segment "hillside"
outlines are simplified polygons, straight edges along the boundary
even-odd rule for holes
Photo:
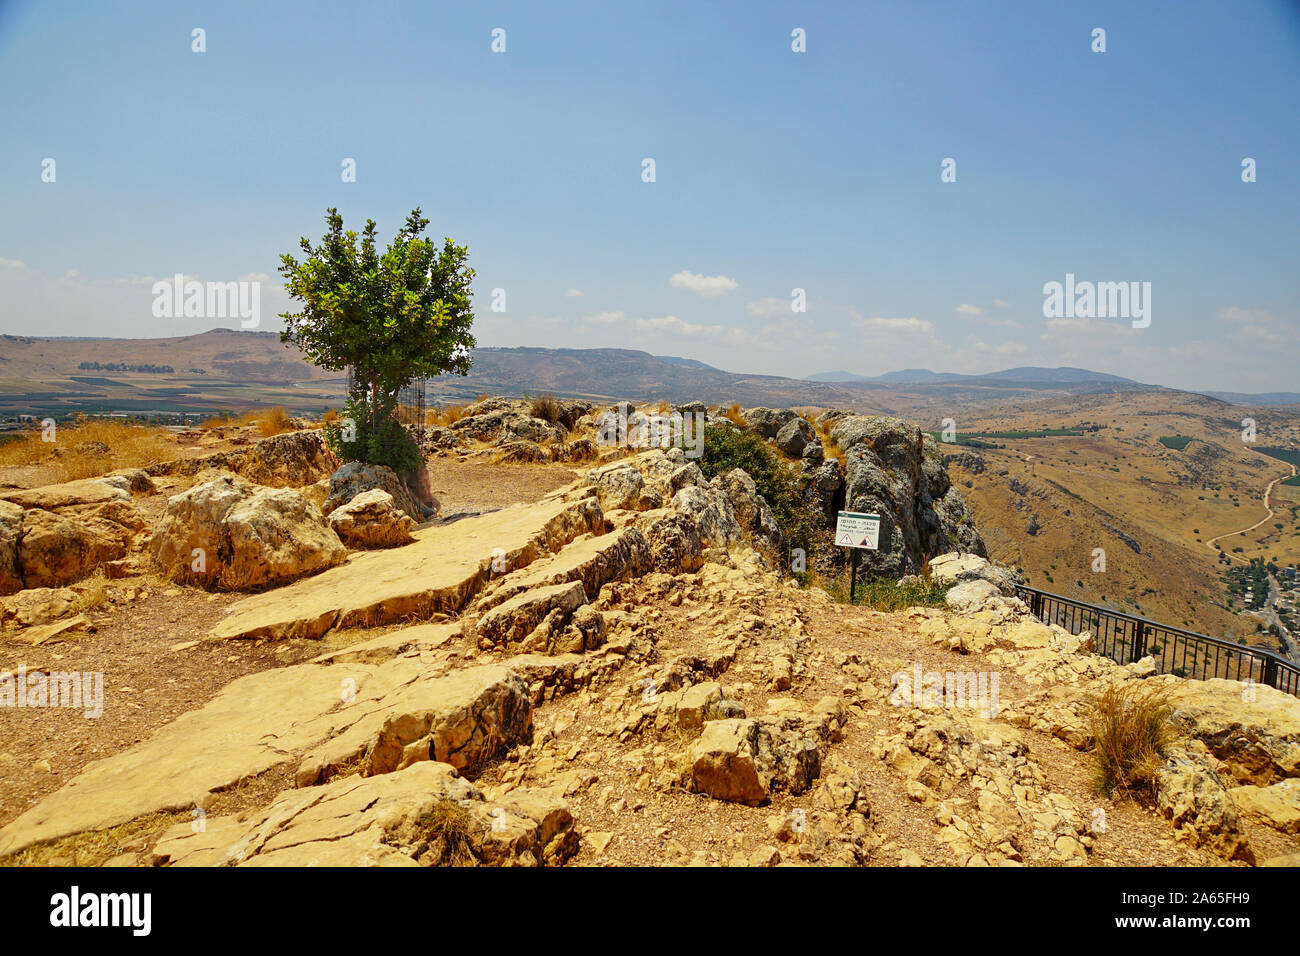
[[[1262,495],[1270,480],[1290,474],[1288,465],[1256,449],[1274,444],[1300,448],[1300,424],[1293,408],[1254,409],[1258,438],[1254,445],[1241,441],[1243,410],[1199,395],[1164,391],[1157,393],[1092,396],[1026,405],[959,422],[959,432],[971,434],[1046,427],[1100,426],[1082,436],[982,440],[998,447],[950,446],[944,447],[994,556],[1025,569],[1036,585],[1195,630],[1276,648],[1276,641],[1254,633],[1256,625],[1223,606],[1227,597],[1221,577],[1229,565],[1256,555],[1290,565],[1300,563],[1300,502],[1294,487],[1274,488],[1275,519],[1249,534],[1222,539],[1226,562],[1206,542],[1250,525],[1266,515]],[[1094,548],[1106,550],[1106,572],[1092,571]],[[1179,450],[1159,441],[1174,435],[1191,439]]]

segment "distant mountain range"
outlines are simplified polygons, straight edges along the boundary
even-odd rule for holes
[[[807,376],[807,380],[830,383],[853,382],[899,384],[940,384],[989,381],[1058,384],[1106,383],[1111,384],[1142,385],[1136,381],[1118,376],[1072,367],[1047,368],[1043,367],[1019,367],[1001,371],[972,375],[953,373],[937,373],[927,369],[906,369],[872,377],[862,376],[847,372],[826,372]]]
[[[1146,389],[1156,387],[1111,374],[1073,367],[1046,368],[1028,366],[975,375],[952,373],[937,373],[927,369],[906,369],[869,377],[845,371],[822,372],[807,376],[807,380],[830,384],[869,384],[914,385],[1000,383],[1014,383],[1065,386],[1105,385],[1102,390]],[[1300,403],[1300,392],[1247,393],[1214,391],[1194,391],[1199,394],[1233,404],[1260,405],[1283,405]]]
[[[629,349],[477,348],[468,376],[440,376],[429,383],[430,403],[466,402],[482,394],[522,396],[548,393],[608,402],[623,399],[738,403],[742,405],[846,407],[874,413],[929,418],[959,408],[969,410],[1018,405],[1071,396],[1160,391],[1160,387],[1086,369],[1021,367],[974,376],[911,368],[869,378],[841,371],[800,378],[727,372],[696,360]],[[0,413],[37,415],[73,412],[208,412],[280,405],[309,414],[342,405],[347,377],[312,365],[294,348],[281,343],[276,333],[219,329],[200,334],[159,339],[46,338],[0,335]],[[1300,395],[1280,392],[1257,396],[1208,392],[1205,401],[1261,405],[1300,403]]]

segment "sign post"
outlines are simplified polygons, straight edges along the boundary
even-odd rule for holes
[[[840,511],[837,516],[835,535],[835,546],[852,548],[851,563],[850,604],[855,600],[857,574],[858,570],[858,551],[863,550],[878,550],[881,525],[880,515]]]

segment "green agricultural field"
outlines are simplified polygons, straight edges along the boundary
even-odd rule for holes
[[[1257,449],[1260,453],[1273,457],[1290,464],[1300,467],[1300,450],[1272,447],[1261,447]]]
[[[1158,439],[1160,443],[1171,449],[1181,451],[1191,442],[1196,439],[1191,437],[1183,436],[1165,436]]]
[[[951,444],[980,448],[992,448],[1001,447],[991,443],[994,440],[1010,440],[1055,437],[1078,437],[1085,434],[1085,430],[1080,428],[1047,428],[1041,429],[986,431],[967,433],[957,432]],[[938,443],[943,441],[940,432],[931,432],[930,434]]]

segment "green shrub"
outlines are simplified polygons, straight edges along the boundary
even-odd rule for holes
[[[333,453],[343,461],[355,461],[388,466],[403,477],[411,475],[421,461],[420,451],[410,431],[392,416],[381,415],[378,422],[371,422],[367,417],[367,405],[363,400],[351,398],[345,403],[344,417],[338,421],[325,423],[324,428],[325,439]]]
[[[705,425],[702,455],[696,463],[709,479],[728,473],[736,467],[745,470],[755,482],[757,492],[764,497],[772,511],[787,545],[810,550],[824,535],[826,523],[824,516],[801,496],[808,480],[779,458],[758,434],[738,429]]]

